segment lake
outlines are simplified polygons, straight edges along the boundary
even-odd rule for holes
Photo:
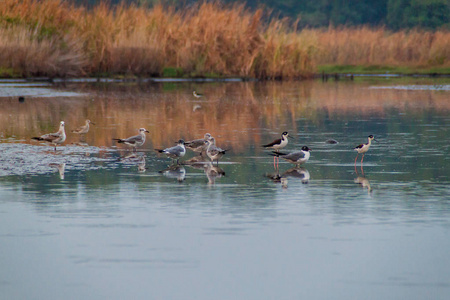
[[[449,154],[450,114],[450,79],[374,77],[335,81],[273,82],[82,82],[36,83],[21,81],[0,81],[0,294],[2,299],[312,299],[448,299],[450,292],[450,162]],[[205,162],[190,164],[195,155],[191,150],[175,165],[165,156],[154,151],[174,146],[178,139],[190,140],[202,138],[205,133],[212,133],[219,147],[228,150],[218,165]],[[292,137],[282,153],[298,151],[305,145],[312,149],[310,161],[298,167],[281,159],[277,169],[271,151],[260,146],[280,137],[284,130]],[[65,121],[67,141],[56,148],[30,138],[57,131],[60,121]],[[112,140],[137,135],[139,127],[147,129],[146,142],[134,152],[128,147]],[[353,147],[366,142],[371,133],[375,139],[362,164]],[[84,137],[70,132],[87,119],[95,123]],[[200,98],[193,97],[193,90],[205,95]]]

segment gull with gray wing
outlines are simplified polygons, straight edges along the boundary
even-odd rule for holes
[[[278,152],[273,152],[272,155],[279,157],[287,161],[297,165],[300,165],[307,162],[308,161],[310,157],[310,153],[311,149],[306,146],[303,146],[300,151],[287,154]]]
[[[211,137],[206,143],[208,144],[207,150],[206,151],[207,155],[211,160],[213,163],[215,159],[216,160],[218,166],[219,160],[219,159],[223,157],[223,155],[229,150],[224,150],[216,146],[215,142],[215,138]]]
[[[65,122],[61,120],[60,124],[59,131],[55,133],[51,133],[43,135],[39,137],[32,137],[33,140],[35,140],[47,142],[53,144],[55,148],[54,149],[56,152],[56,146],[61,144],[66,140],[65,127]]]
[[[176,146],[164,149],[155,149],[157,152],[166,154],[169,158],[171,158],[179,163],[179,158],[183,157],[186,153],[185,143],[183,139],[180,139],[177,144]]]
[[[140,128],[139,130],[139,134],[135,136],[130,137],[125,139],[114,138],[112,139],[116,141],[119,143],[123,143],[133,148],[133,151],[136,151],[136,148],[143,145],[145,143],[146,135],[145,137],[145,132],[149,133],[149,131],[144,128]]]
[[[206,133],[203,139],[197,139],[190,141],[185,142],[185,147],[188,149],[192,150],[193,152],[200,153],[200,155],[201,157],[204,151],[205,153],[207,146],[206,141],[210,139],[212,137],[210,133]]]

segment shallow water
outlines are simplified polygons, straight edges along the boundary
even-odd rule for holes
[[[33,96],[42,86],[8,86],[8,94],[1,98],[0,125],[0,290],[4,299],[122,299],[126,297],[158,299],[383,299],[447,299],[450,292],[450,239],[449,152],[450,96],[448,80],[378,78],[350,81],[265,83],[247,82],[217,83],[75,83],[46,86],[47,96]],[[172,146],[180,137],[188,140],[202,137],[206,131],[215,136],[219,146],[229,150],[218,166],[209,164],[170,166],[170,160],[152,150]],[[310,161],[299,168],[280,160],[278,173],[269,152],[259,146],[278,137],[283,130],[293,136],[284,152],[294,151],[305,145],[313,149]],[[60,120],[66,121],[67,142],[57,148],[33,141],[29,137],[56,131]],[[134,136],[140,127],[148,128],[147,142],[135,153],[111,139]],[[365,157],[363,167],[353,164],[356,154],[351,148],[366,141],[370,133],[377,139]],[[84,138],[69,132],[82,124],[86,118],[95,123]],[[194,89],[206,95],[198,100],[192,96]],[[26,94],[11,92],[13,88],[26,89]],[[23,102],[18,102],[17,95],[26,95]],[[337,140],[338,144],[327,144],[328,139]],[[188,151],[185,162],[195,155]]]

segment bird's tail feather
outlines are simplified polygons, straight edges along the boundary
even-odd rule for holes
[[[281,156],[288,155],[286,153],[278,152],[273,152],[268,155],[270,155],[278,157]]]

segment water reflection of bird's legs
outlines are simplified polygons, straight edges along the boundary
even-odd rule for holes
[[[361,164],[361,168],[362,174],[364,177],[363,163],[364,156],[365,154],[362,155]]]
[[[274,157],[274,168],[275,170],[279,170],[279,157],[280,156],[276,155]]]
[[[356,163],[359,153],[357,153],[357,155],[355,159],[354,164],[355,172],[357,173]]]

